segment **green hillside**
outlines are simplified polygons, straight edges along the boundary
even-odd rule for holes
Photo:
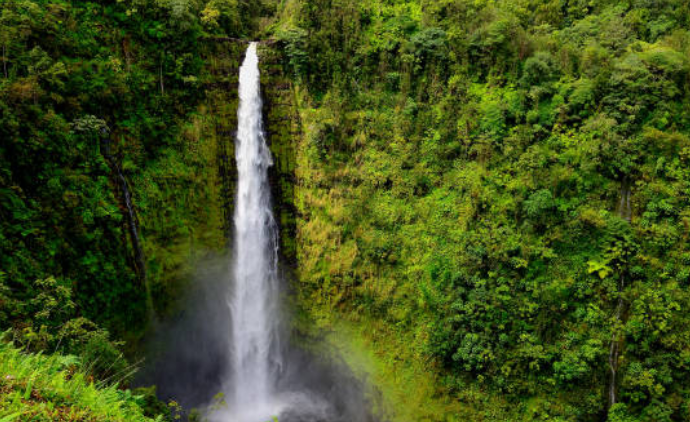
[[[438,395],[455,397],[461,408],[441,417],[430,412],[418,420],[680,421],[688,418],[689,258],[690,43],[688,2],[644,2],[476,1],[448,0],[440,1],[290,1],[275,32],[282,40],[298,85],[297,95],[304,132],[298,143],[299,264],[301,304],[326,325],[343,317],[360,327],[390,368],[409,368],[413,361],[437,375]],[[414,378],[401,379],[414,390]]]

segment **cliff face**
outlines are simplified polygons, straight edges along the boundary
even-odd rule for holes
[[[196,109],[182,125],[182,130],[177,141],[178,149],[155,167],[156,171],[145,172],[133,182],[134,196],[138,203],[145,257],[155,308],[158,314],[170,312],[172,305],[181,299],[198,262],[209,253],[223,253],[231,235],[236,172],[234,161],[234,137],[236,126],[238,71],[244,50],[243,46],[234,42],[206,40],[201,50],[205,65],[198,82],[203,90],[203,96]]]
[[[167,171],[144,174],[134,182],[135,195],[141,204],[139,211],[146,262],[156,309],[163,313],[183,295],[182,291],[188,283],[196,264],[208,253],[221,253],[231,244],[237,172],[235,160],[235,138],[237,127],[238,81],[239,69],[247,46],[246,42],[224,38],[206,40],[203,47],[204,71],[199,83],[203,84],[204,96],[196,111],[185,124],[179,140],[181,158],[161,166]],[[283,57],[279,47],[266,43],[259,48],[265,125],[268,140],[275,162],[270,174],[273,193],[274,213],[280,225],[282,261],[289,267],[296,267],[294,184],[295,157],[293,141],[299,131],[299,117],[293,104],[292,85],[283,68]],[[185,166],[183,174],[176,170],[176,166]],[[166,200],[148,200],[162,195]]]
[[[294,268],[296,264],[296,218],[295,195],[295,141],[300,131],[299,115],[294,102],[292,82],[284,70],[284,57],[282,51],[276,46],[269,44],[261,44],[259,49],[262,87],[264,106],[264,120],[267,137],[275,162],[270,174],[273,193],[274,209],[274,214],[280,226],[281,254],[285,265]]]
[[[199,112],[204,124],[204,138],[213,145],[216,157],[215,162],[207,165],[215,165],[211,181],[216,187],[215,205],[222,216],[222,232],[228,240],[232,237],[232,223],[237,174],[234,145],[237,127],[238,81],[239,70],[246,48],[246,43],[230,39],[224,39],[212,43],[207,47],[206,62],[208,79],[205,83],[206,99]],[[293,101],[292,81],[284,74],[283,55],[279,48],[267,43],[262,43],[259,48],[264,121],[267,138],[274,160],[274,165],[270,170],[275,215],[280,227],[282,256],[289,266],[295,266],[295,239],[294,172],[295,168],[294,135],[299,133],[299,117]]]
[[[208,79],[205,83],[206,99],[200,110],[206,120],[205,135],[211,139],[214,146],[215,160],[207,164],[215,167],[216,176],[214,181],[218,200],[219,211],[222,216],[222,233],[227,241],[232,233],[232,219],[235,189],[236,185],[236,172],[234,141],[237,129],[238,79],[239,70],[244,52],[244,44],[226,40],[210,41],[206,48],[205,61]]]

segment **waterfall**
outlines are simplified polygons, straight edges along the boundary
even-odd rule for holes
[[[266,141],[263,129],[257,47],[256,43],[251,42],[240,70],[239,87],[238,131],[236,141],[236,157],[238,172],[238,183],[234,217],[235,235],[232,277],[233,287],[229,302],[231,313],[231,369],[228,403],[235,417],[243,422],[265,421],[270,415],[275,385],[276,371],[282,363],[277,342],[278,236],[277,225],[272,214],[268,169],[273,163]]]
[[[263,128],[259,64],[256,43],[250,43],[240,70],[239,91],[238,128],[236,140],[236,156],[238,178],[234,217],[235,231],[229,294],[227,300],[230,318],[228,349],[229,372],[223,374],[224,405],[209,405],[209,419],[213,422],[268,422],[277,418],[282,422],[349,422],[367,420],[360,406],[348,404],[357,402],[353,393],[341,391],[325,376],[310,371],[319,365],[299,361],[299,355],[279,345],[279,323],[283,316],[280,309],[278,262],[278,229],[272,210],[268,170],[273,164]],[[341,404],[342,420],[330,402]],[[344,416],[352,410],[352,414],[363,415],[355,417]]]
[[[240,69],[238,123],[235,145],[236,165],[238,172],[234,206],[232,255],[210,253],[200,261],[190,285],[193,289],[185,298],[185,313],[155,325],[155,336],[148,339],[148,364],[135,380],[138,386],[156,385],[159,397],[164,400],[174,400],[186,409],[200,409],[202,420],[213,422],[272,422],[276,420],[283,422],[374,422],[368,395],[372,391],[348,369],[338,350],[327,344],[317,345],[316,336],[303,332],[289,322],[290,308],[283,305],[281,284],[289,282],[278,271],[278,227],[272,213],[271,189],[268,172],[273,163],[263,125],[260,72],[257,44],[251,43]],[[300,333],[295,342],[285,341],[291,332]],[[227,101],[234,92],[230,91],[219,97],[218,102]],[[105,155],[109,153],[106,145],[103,149]],[[131,199],[127,190],[124,197]]]

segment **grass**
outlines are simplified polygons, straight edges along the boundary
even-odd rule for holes
[[[399,338],[392,333],[388,333],[374,321],[370,320],[354,323],[341,320],[328,327],[330,332],[326,337],[327,353],[342,358],[356,377],[365,382],[369,389],[367,393],[374,408],[374,413],[390,422],[429,421],[459,421],[458,416],[468,410],[453,394],[441,387],[436,371],[419,356],[415,356],[410,352],[409,343],[412,339]]]
[[[154,420],[145,416],[139,405],[140,398],[134,395],[128,390],[121,390],[115,385],[100,385],[79,369],[79,364],[76,358],[70,356],[54,355],[28,354],[17,349],[8,343],[0,340],[0,422],[101,422],[153,422]],[[155,421],[161,421],[160,417]]]
[[[355,376],[367,385],[367,393],[376,415],[387,422],[447,422],[524,420],[517,416],[514,407],[502,397],[483,387],[471,384],[448,386],[442,377],[442,373],[424,353],[414,352],[419,349],[421,332],[403,332],[392,330],[383,323],[361,315],[354,317],[341,314],[320,322],[320,330],[327,333],[325,337],[326,349],[324,353],[330,356],[342,359]]]

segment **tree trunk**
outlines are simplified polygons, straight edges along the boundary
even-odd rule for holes
[[[164,94],[164,90],[163,71],[163,64],[162,59],[159,68],[159,74],[160,90],[162,95]]]
[[[5,79],[8,79],[7,59],[6,54],[6,45],[3,45],[2,52],[2,56],[4,73]]]

